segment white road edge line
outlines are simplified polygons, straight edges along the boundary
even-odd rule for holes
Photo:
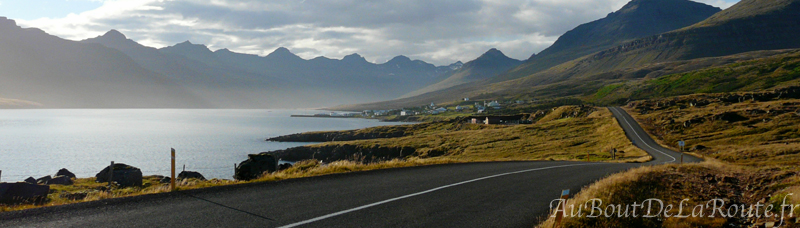
[[[505,173],[488,176],[465,181],[460,182],[435,188],[424,191],[406,195],[374,203],[361,206],[354,208],[333,213],[318,217],[303,221],[281,226],[278,228],[289,228],[298,226],[318,221],[367,208],[376,206],[403,199],[425,194],[444,189],[477,181],[515,174],[536,171],[559,168],[578,166],[593,165],[604,164],[606,163],[587,163],[583,164],[578,164],[555,166],[532,169],[525,170]]]
[[[619,113],[620,116],[626,123],[631,129],[634,134],[639,138],[640,142],[654,150],[659,152],[673,159],[671,161],[665,163],[675,162],[676,160],[676,158],[664,152],[653,147],[644,141],[642,137],[637,133],[635,129],[623,114]],[[618,112],[622,112],[613,107],[611,108],[612,112],[616,110]]]

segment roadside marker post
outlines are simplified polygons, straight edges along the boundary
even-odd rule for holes
[[[2,174],[2,170],[0,170],[0,179],[1,181]]]
[[[170,185],[171,191],[174,191],[175,189],[175,149],[173,148],[171,148],[171,174]]]
[[[678,142],[680,153],[681,154],[680,163],[681,165],[683,162],[683,155],[685,154],[683,154],[685,147],[685,141],[682,140]]]
[[[560,200],[561,198],[561,202],[558,204],[554,213],[556,213],[555,223],[553,224],[553,228],[557,228],[561,226],[561,222],[563,218],[564,213],[566,210],[566,201],[569,197],[569,189],[565,189],[567,190],[562,190]],[[561,209],[562,213],[558,213],[559,209]]]

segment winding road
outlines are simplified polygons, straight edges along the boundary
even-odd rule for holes
[[[548,214],[550,201],[558,198],[562,189],[576,190],[608,175],[643,165],[659,164],[676,162],[681,154],[659,146],[623,109],[610,108],[630,139],[655,158],[652,162],[640,164],[594,163],[554,161],[522,162],[499,162],[441,165],[360,172],[273,182],[221,187],[107,200],[13,212],[0,213],[0,227],[531,227]],[[684,156],[684,162],[701,161],[696,157]]]

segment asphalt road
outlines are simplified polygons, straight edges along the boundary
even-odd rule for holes
[[[214,188],[100,201],[14,212],[0,213],[0,227],[304,227],[531,227],[548,212],[550,202],[558,198],[562,189],[576,190],[608,175],[642,165],[671,162],[677,153],[662,148],[656,144],[625,114],[616,109],[611,109],[620,120],[628,120],[630,125],[620,121],[636,144],[652,154],[656,158],[653,162],[644,164],[622,164],[551,161],[531,162],[504,162],[440,165],[332,175],[276,182]]]

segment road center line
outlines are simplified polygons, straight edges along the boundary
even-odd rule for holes
[[[523,173],[543,170],[559,168],[591,165],[606,164],[608,163],[584,163],[582,164],[578,164],[555,166],[532,169],[518,171],[499,174],[469,180],[456,183],[435,188],[424,191],[406,195],[374,203],[361,206],[354,208],[333,213],[288,225],[281,226],[278,228],[290,228],[326,219],[348,213],[372,207],[403,199],[425,194],[444,189],[473,182],[494,178],[504,176]]]
[[[639,138],[640,142],[641,142],[648,147],[673,159],[672,160],[672,161],[667,162],[667,163],[676,161],[676,158],[668,154],[649,145],[636,131],[636,130],[627,119],[624,114],[623,114],[619,112],[623,112],[612,107],[611,110],[614,111],[618,112],[621,119],[623,119],[630,128],[633,133]]]

